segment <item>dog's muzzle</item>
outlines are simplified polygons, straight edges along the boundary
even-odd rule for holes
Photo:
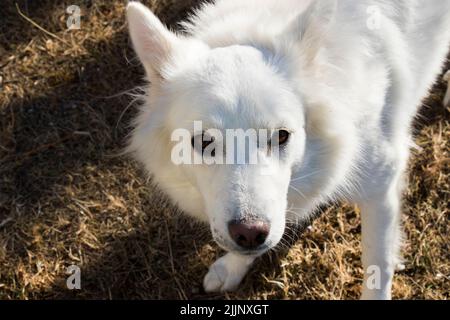
[[[245,250],[258,250],[265,242],[269,234],[270,228],[270,224],[262,220],[234,220],[228,223],[228,230],[231,237],[234,242],[241,248]]]

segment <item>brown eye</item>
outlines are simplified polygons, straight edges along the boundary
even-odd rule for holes
[[[192,137],[191,142],[192,147],[195,149],[197,145],[200,146],[201,146],[201,151],[202,154],[209,145],[214,142],[214,138],[207,139],[209,138],[205,137],[204,133],[203,133],[196,136]],[[215,155],[215,151],[214,149],[211,153],[212,157],[213,156]],[[200,150],[198,150],[199,151],[200,153]]]
[[[278,145],[283,145],[287,143],[289,139],[290,135],[290,133],[286,130],[279,130],[278,133]]]

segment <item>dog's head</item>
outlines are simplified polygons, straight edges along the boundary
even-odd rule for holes
[[[274,49],[278,44],[272,43],[262,46],[246,44],[212,48],[198,39],[180,36],[170,31],[145,7],[136,2],[128,5],[128,21],[133,45],[146,71],[147,76],[152,85],[137,124],[133,139],[133,149],[139,152],[139,157],[167,192],[187,211],[202,210],[206,214],[215,240],[225,249],[250,254],[260,253],[276,245],[284,233],[288,191],[292,170],[302,164],[306,139],[303,101],[294,84],[295,77],[289,57],[279,55]],[[303,37],[306,31],[298,26],[298,37]],[[194,191],[187,191],[186,185],[191,186]]]

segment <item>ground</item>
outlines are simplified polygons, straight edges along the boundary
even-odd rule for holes
[[[341,205],[327,208],[309,229],[292,241],[290,249],[282,249],[264,256],[256,264],[237,292],[224,295],[203,293],[201,283],[209,265],[223,253],[212,240],[208,228],[184,217],[153,187],[148,184],[139,166],[128,157],[120,155],[130,129],[129,122],[137,110],[132,97],[124,92],[143,84],[143,71],[131,49],[124,17],[125,1],[99,0],[49,1],[3,0],[0,16],[0,299],[35,299],[84,298],[113,299],[134,298],[145,299],[224,298],[253,299],[356,299],[360,295],[362,276],[360,257],[360,216],[357,208]],[[393,296],[398,299],[446,299],[450,298],[449,162],[450,112],[441,105],[446,85],[439,82],[425,101],[415,125],[415,141],[419,148],[413,152],[410,164],[408,189],[405,193],[403,221],[406,239],[403,251],[406,268],[395,276]],[[166,0],[145,2],[173,29],[198,2]],[[72,4],[79,4],[82,10],[81,30],[67,30],[65,9]],[[66,286],[66,268],[73,264],[81,268],[81,290],[69,291]],[[31,18],[41,29],[25,18]]]

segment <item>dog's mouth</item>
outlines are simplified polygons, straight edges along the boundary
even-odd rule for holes
[[[219,236],[213,234],[213,238],[217,245],[223,249],[229,252],[232,252],[237,253],[241,255],[252,256],[257,256],[261,255],[270,250],[277,246],[276,245],[276,244],[269,240],[257,247],[251,250],[242,248],[235,244],[231,241],[228,241]]]
[[[268,251],[272,248],[269,244],[264,244],[262,245],[256,249],[252,250],[244,250],[240,249],[236,251],[234,251],[242,255],[246,255],[250,256],[255,255],[259,255],[263,254]]]

